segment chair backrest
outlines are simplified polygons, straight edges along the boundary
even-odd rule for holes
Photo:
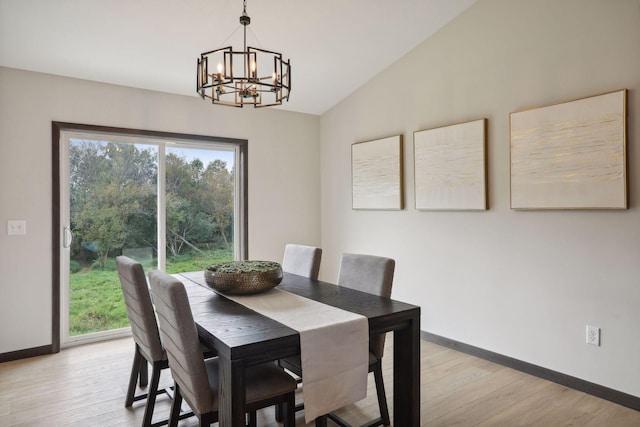
[[[186,292],[183,284],[175,278],[161,271],[153,271],[148,274],[158,316],[158,320],[164,339],[169,365],[173,378],[180,388],[181,393],[195,412],[200,414],[209,412],[213,410],[213,397],[210,389],[201,346]]]
[[[165,356],[152,303],[146,278],[142,265],[127,256],[118,256],[116,260],[117,270],[132,331],[133,338],[145,358],[151,362],[163,360]]]
[[[367,255],[345,253],[342,256],[337,283],[338,285],[380,296],[390,299],[392,287],[395,265],[395,261],[390,258]],[[370,337],[370,350],[378,359],[382,357],[384,352],[384,346],[385,334],[382,334]]]
[[[293,244],[286,244],[282,265],[283,271],[317,280],[319,271],[322,253],[322,249],[316,247]]]

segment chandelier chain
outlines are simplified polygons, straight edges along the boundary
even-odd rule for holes
[[[240,25],[239,25],[235,27],[235,28],[229,35],[218,47],[222,47],[226,45],[227,41],[233,37],[242,26]]]

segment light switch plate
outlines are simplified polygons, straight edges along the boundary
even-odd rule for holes
[[[26,221],[24,220],[9,220],[7,224],[7,231],[8,235],[22,235],[26,234]]]

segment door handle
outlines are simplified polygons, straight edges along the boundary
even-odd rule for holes
[[[63,239],[63,246],[64,248],[68,248],[70,247],[73,240],[73,235],[70,229],[66,227],[64,227],[63,234],[64,232]]]

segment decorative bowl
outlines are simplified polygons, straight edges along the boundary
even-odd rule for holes
[[[281,282],[283,275],[282,269],[280,263],[269,261],[235,261],[229,262],[213,264],[207,267],[204,271],[205,280],[210,287],[220,292],[230,294],[252,294],[266,291],[276,286]]]

